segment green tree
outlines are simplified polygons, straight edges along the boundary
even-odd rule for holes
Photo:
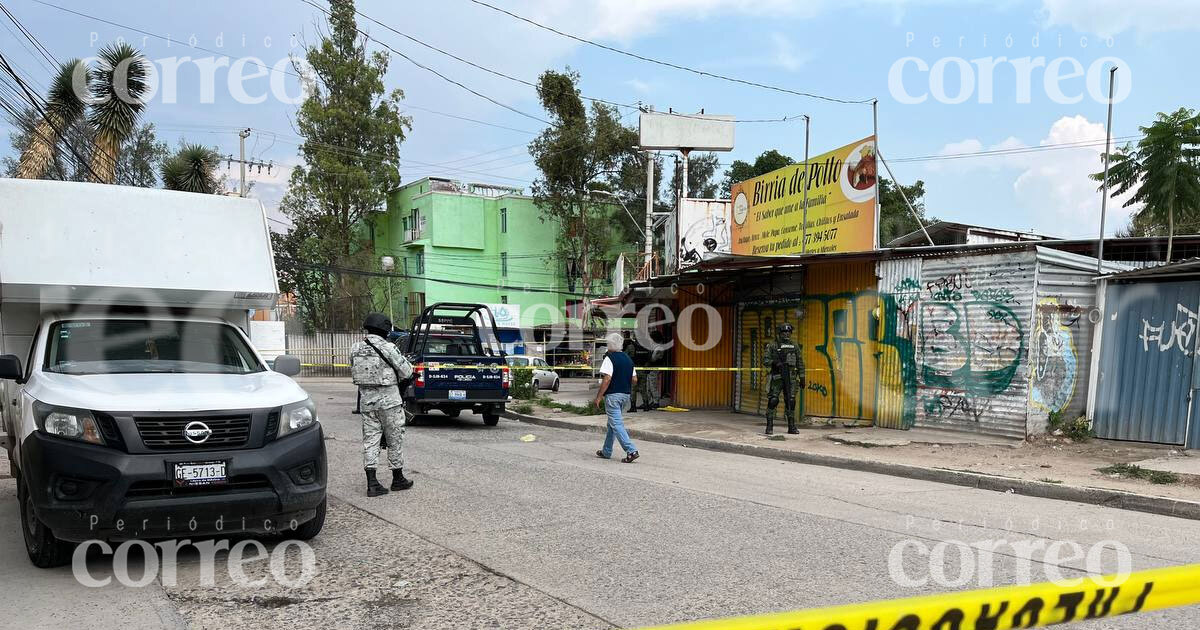
[[[101,183],[115,183],[121,148],[126,140],[136,132],[139,118],[145,106],[145,97],[149,90],[149,63],[139,51],[126,43],[104,46],[98,53],[98,67],[91,75],[90,82],[92,100],[87,121],[95,133],[90,166],[94,181]]]
[[[161,171],[164,189],[209,194],[217,194],[223,191],[222,181],[217,173],[220,157],[215,150],[198,144],[185,144],[173,155],[162,163]]]
[[[300,298],[307,328],[357,329],[370,304],[371,293],[363,274],[345,273],[346,269],[375,268],[369,216],[385,205],[387,192],[399,186],[399,151],[411,121],[398,111],[403,95],[401,90],[386,91],[383,80],[390,59],[383,52],[368,52],[356,24],[354,3],[350,0],[333,0],[330,5],[328,35],[306,51],[306,60],[318,79],[306,83],[308,94],[295,116],[298,130],[305,140],[299,151],[304,164],[294,169],[280,209],[304,230],[279,241],[277,268],[284,269],[291,265],[305,272],[285,276],[285,285]]]
[[[924,199],[925,189],[923,180],[918,180],[912,185],[898,187],[893,181],[880,177],[878,181],[878,193],[880,201],[880,245],[885,246],[894,239],[921,229],[921,223],[926,225],[937,220],[936,218],[926,218]],[[920,218],[920,223],[905,202],[905,195]],[[904,195],[900,192],[902,187]]]
[[[729,197],[732,185],[736,183],[748,180],[796,163],[796,161],[774,149],[771,149],[760,154],[752,164],[741,160],[735,160],[725,172],[725,177],[721,185],[721,192],[724,197]]]
[[[146,123],[138,126],[137,130],[126,139],[121,148],[114,182],[119,185],[154,188],[159,185],[158,174],[162,164],[170,152],[167,144],[158,140],[153,123]],[[79,159],[71,152],[59,149],[52,149],[50,166],[38,178],[71,181],[91,181],[88,166],[93,134],[85,120],[79,119],[63,131],[61,143],[71,143],[79,154]],[[10,142],[16,155],[23,156],[36,140],[40,141],[41,137],[36,129],[40,119],[36,111],[30,108],[22,111],[13,123],[13,129],[10,133]],[[22,164],[20,158],[6,157],[0,167],[6,177],[19,177]]]
[[[24,135],[20,146],[13,145],[21,153],[15,169],[10,169],[12,176],[25,179],[39,179],[47,176],[53,166],[60,175],[60,179],[66,179],[59,158],[58,144],[62,143],[68,131],[82,119],[86,108],[85,97],[90,71],[80,59],[72,59],[62,65],[52,80],[45,104],[42,109],[43,114],[32,123],[27,120],[18,124],[18,130]],[[32,112],[26,115],[32,117]]]
[[[552,221],[559,226],[556,251],[559,260],[572,261],[581,279],[581,290],[585,296],[590,295],[594,269],[603,268],[605,261],[595,253],[608,252],[613,242],[613,207],[605,200],[597,199],[590,190],[604,187],[609,179],[620,174],[622,165],[633,153],[638,140],[636,131],[622,125],[616,108],[595,101],[589,111],[584,105],[577,86],[580,75],[569,70],[565,72],[545,71],[538,79],[537,92],[543,108],[548,112],[552,124],[530,143],[529,150],[541,173],[532,186],[533,197],[541,210],[542,221]],[[633,168],[631,178],[637,174]]]
[[[719,186],[714,180],[719,163],[719,156],[715,153],[702,153],[688,156],[688,198],[698,198],[711,199],[717,196]],[[670,191],[668,197],[671,207],[675,207],[678,203],[678,195],[681,188],[682,176],[682,162],[678,161],[675,166],[670,184]]]
[[[626,215],[623,210],[612,224],[613,237],[619,243],[644,245],[644,233],[646,206],[646,179],[647,159],[645,154],[630,152],[621,158],[615,172],[607,175],[603,188],[619,197],[628,209],[633,218]],[[663,169],[663,161],[660,157],[652,155],[655,187],[651,192],[652,202],[656,212],[666,211],[670,208],[662,201],[660,193]]]
[[[1131,218],[1130,230],[1149,235],[1167,234],[1168,240],[1166,263],[1171,261],[1176,222],[1182,220],[1190,224],[1200,218],[1200,118],[1193,109],[1181,108],[1169,114],[1160,112],[1152,125],[1140,127],[1143,136],[1136,145],[1127,145],[1112,153],[1108,181],[1112,198],[1133,191],[1123,207],[1142,205]],[[1095,181],[1105,182],[1102,171],[1091,176]]]

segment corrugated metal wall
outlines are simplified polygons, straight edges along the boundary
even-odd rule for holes
[[[1187,433],[1188,395],[1192,386],[1197,337],[1197,314],[1200,310],[1200,281],[1111,284],[1107,287],[1102,317],[1101,346],[1094,410],[1094,428],[1098,436],[1105,438],[1183,445]],[[1191,447],[1200,447],[1200,425],[1192,431]]]
[[[690,317],[691,338],[697,343],[702,344],[710,337],[710,326],[718,326],[711,333],[719,336],[719,341],[711,348],[701,351],[690,349],[682,342],[681,337],[685,333],[683,322],[676,321],[674,355],[675,365],[681,367],[716,367],[727,368],[734,364],[734,309],[730,303],[732,288],[727,285],[706,289],[704,293],[698,295],[696,287],[681,287],[676,297],[676,317],[682,317],[684,309],[695,304],[710,304],[719,316],[720,322],[710,322],[704,310],[694,309]],[[675,374],[674,404],[687,408],[727,408],[733,406],[733,371],[680,371]]]
[[[1025,252],[924,259],[921,270],[916,353],[917,377],[916,426],[1018,437],[1025,437],[1029,400],[1028,336],[1035,299],[1036,253],[1031,250]]]
[[[876,343],[881,312],[874,261],[809,265],[806,275],[806,294],[803,303],[804,318],[797,332],[805,361],[807,384],[804,411],[808,416],[854,420],[857,424],[872,425],[876,415],[879,370]]]
[[[776,335],[777,325],[790,322],[797,331],[801,328],[799,312],[801,305],[799,301],[767,305],[741,305],[738,323],[738,368],[761,368],[766,346]],[[768,395],[769,374],[761,371],[741,371],[738,376],[738,389],[736,401],[736,410],[745,413],[765,415]],[[779,416],[783,417],[783,412],[779,409]]]
[[[907,429],[914,425],[916,413],[916,383],[915,344],[917,339],[919,307],[922,289],[921,283],[922,257],[881,261],[877,265],[878,284],[885,315],[879,339],[879,365],[880,402],[876,416],[876,425],[888,428]]]
[[[1060,252],[1040,251],[1037,273],[1037,296],[1028,343],[1029,348],[1030,400],[1027,427],[1029,435],[1046,432],[1049,413],[1057,412],[1069,419],[1084,415],[1086,411],[1094,328],[1091,318],[1096,305],[1095,260],[1081,256],[1075,265]],[[1082,270],[1079,263],[1091,263]]]

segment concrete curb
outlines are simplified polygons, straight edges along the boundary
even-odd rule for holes
[[[1196,520],[1200,520],[1200,502],[1145,495],[1110,489],[1054,484],[951,469],[931,468],[785,450],[766,446],[736,443],[700,437],[675,435],[629,428],[630,437],[646,441],[849,470],[901,477],[1026,496],[1098,505],[1114,508]],[[580,424],[568,421],[526,415],[507,411],[505,417],[536,425],[602,434],[603,427]]]

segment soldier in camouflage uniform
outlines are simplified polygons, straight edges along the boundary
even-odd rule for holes
[[[411,363],[386,337],[392,330],[392,323],[383,314],[373,313],[366,317],[363,326],[367,333],[363,340],[355,343],[351,348],[350,359],[353,382],[359,387],[361,413],[363,424],[363,454],[368,496],[380,496],[389,492],[377,481],[376,472],[381,446],[381,439],[386,435],[388,458],[393,474],[391,490],[403,490],[412,487],[413,482],[405,478],[402,471],[402,447],[406,417],[401,390],[402,383],[411,377],[413,370]]]
[[[769,436],[773,431],[776,410],[782,393],[785,405],[785,414],[788,424],[788,434],[799,434],[796,424],[795,413],[795,402],[797,390],[802,396],[805,384],[803,360],[799,348],[791,339],[793,328],[791,324],[779,324],[777,339],[767,345],[763,363],[770,368],[766,432]]]

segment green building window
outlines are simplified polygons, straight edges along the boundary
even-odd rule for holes
[[[500,209],[500,233],[507,233],[507,208],[505,207]]]
[[[508,304],[508,296],[504,295],[503,294],[500,298],[501,300],[501,304]]]
[[[425,273],[424,260],[424,253],[419,251],[416,255],[415,265],[416,263],[416,271],[418,275],[422,275]]]
[[[501,274],[504,278],[508,276],[508,264],[507,253],[500,253],[501,270]]]

